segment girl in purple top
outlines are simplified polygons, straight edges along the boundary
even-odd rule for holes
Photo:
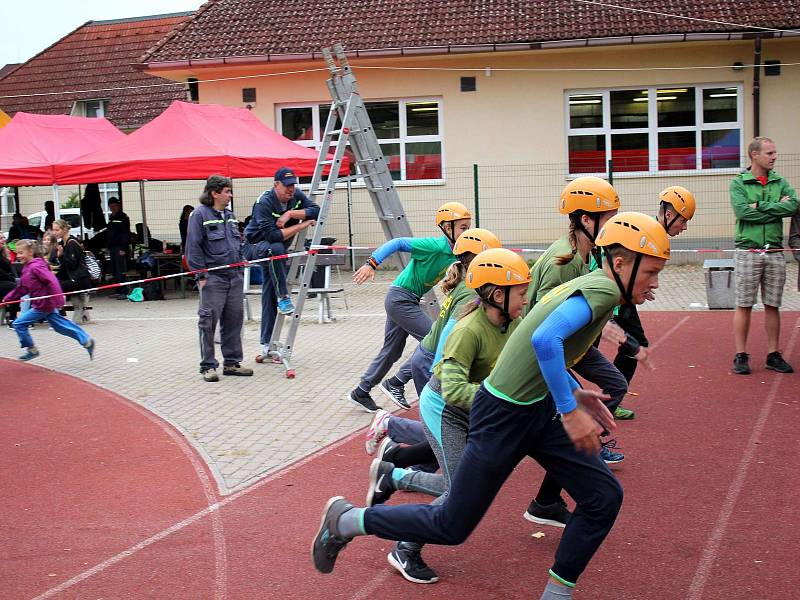
[[[13,327],[19,338],[21,347],[27,351],[18,359],[25,361],[38,357],[39,353],[28,330],[30,326],[38,322],[47,321],[54,331],[77,340],[88,352],[91,360],[96,342],[78,325],[61,316],[58,311],[65,303],[64,296],[60,286],[45,260],[41,256],[40,244],[32,240],[18,240],[16,246],[18,260],[23,263],[22,273],[18,285],[4,297],[3,302],[19,300],[26,294],[32,297],[47,296],[51,297],[31,301],[31,309],[21,313],[13,322]]]

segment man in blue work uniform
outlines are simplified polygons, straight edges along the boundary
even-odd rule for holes
[[[292,169],[283,166],[274,174],[274,187],[263,193],[254,204],[250,221],[245,229],[246,242],[244,249],[245,258],[253,260],[286,254],[295,235],[300,231],[314,225],[321,208],[296,187],[298,180]],[[263,262],[262,307],[260,337],[261,346],[266,346],[269,342],[278,312],[287,316],[295,310],[286,284],[287,269],[287,261],[283,259]]]
[[[240,266],[199,273],[197,277],[200,294],[199,319],[198,323],[201,352],[200,372],[206,382],[220,381],[216,370],[219,365],[214,353],[214,332],[219,321],[221,330],[221,350],[223,357],[223,375],[249,376],[253,374],[252,369],[240,367],[240,363],[243,358],[241,331],[243,323],[243,274]],[[197,270],[241,262],[241,241],[237,221],[232,211],[228,210],[232,197],[232,183],[229,178],[213,174],[208,179],[200,199],[200,204],[190,215],[187,232],[186,255],[190,269]]]

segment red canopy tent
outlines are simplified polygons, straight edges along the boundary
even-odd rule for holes
[[[300,176],[312,176],[319,153],[313,149],[300,146],[270,129],[248,110],[216,105],[205,105],[174,101],[161,115],[117,143],[59,165],[57,171],[59,183],[71,183],[158,180],[183,180],[204,179],[213,174],[222,174],[233,178],[270,177],[280,166],[290,166]],[[347,165],[342,166],[346,173]]]
[[[86,118],[61,115],[43,115],[18,112],[4,128],[0,129],[0,186],[35,186],[59,183],[55,174],[56,165],[125,139],[125,135],[104,118]]]

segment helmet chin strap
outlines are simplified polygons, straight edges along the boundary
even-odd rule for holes
[[[505,334],[512,321],[509,312],[509,286],[497,286],[496,290],[502,288],[504,291],[504,299],[502,307],[491,300],[482,300],[482,302],[499,310],[504,321],[500,328],[501,333]]]
[[[615,270],[613,264],[613,257],[607,251],[606,256],[607,262],[620,291],[623,299],[626,304],[633,304],[632,295],[635,281],[640,265],[643,255],[637,252],[631,273],[627,289],[625,288],[619,275]]]
[[[576,228],[583,232],[586,237],[591,241],[592,247],[590,251],[598,265],[602,265],[602,259],[600,249],[594,244],[600,228],[599,213],[584,213],[594,220],[593,234],[582,224],[581,215],[574,219],[573,222]]]
[[[664,227],[668,234],[673,224],[679,219],[681,215],[675,210],[676,215],[668,224],[666,221],[666,215],[667,207],[666,209],[667,203],[662,200],[660,204],[661,210],[663,217],[664,223]]]
[[[439,225],[440,230],[444,233],[445,237],[450,241],[450,245],[454,246],[456,241],[455,232],[455,221],[449,221]],[[448,222],[450,225],[450,233],[446,232],[445,226]]]

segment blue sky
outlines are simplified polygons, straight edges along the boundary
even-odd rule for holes
[[[138,0],[134,1],[82,0],[73,3],[62,0],[27,0],[27,1],[8,3],[14,7],[9,10],[4,10],[2,20],[4,33],[0,38],[0,67],[6,64],[26,61],[58,40],[68,33],[89,20],[104,20],[179,12],[196,10],[203,4],[203,0]]]

